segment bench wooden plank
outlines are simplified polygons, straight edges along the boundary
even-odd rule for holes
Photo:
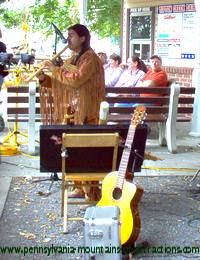
[[[130,121],[132,117],[132,115],[122,114],[116,115],[118,114],[109,114],[108,117],[108,121],[111,122],[117,122],[121,123],[130,124]],[[147,114],[146,118],[143,120],[146,122],[166,122],[167,118],[164,114],[150,115]]]
[[[17,122],[28,122],[29,118],[17,118]],[[8,118],[7,121],[10,122],[16,122],[16,118],[14,117],[12,118]],[[41,118],[37,118],[36,117],[35,122],[41,122]]]
[[[9,107],[7,110],[8,115],[13,114],[27,114],[27,116],[29,112],[28,108],[20,107]],[[40,108],[36,107],[36,114],[40,114]]]
[[[118,94],[122,93],[139,94],[143,93],[160,94],[160,93],[165,94],[170,94],[170,87],[150,87],[152,88],[146,87],[106,87],[105,92],[108,93],[118,93]]]
[[[180,87],[180,94],[195,94],[195,88],[193,87],[187,87],[189,88],[185,87]]]
[[[29,91],[29,90],[28,86],[21,86],[17,87],[15,86],[11,86],[13,87],[8,87],[7,89],[7,93],[28,93]],[[36,93],[39,93],[39,87],[36,88]]]
[[[193,112],[193,107],[178,107],[178,115],[181,114],[192,114]]]
[[[161,94],[159,93],[166,94],[170,95],[170,87],[106,87],[105,92],[107,93],[122,93],[139,94],[144,93]],[[193,87],[188,87],[190,88],[184,87],[180,87],[180,93],[183,94],[195,94],[195,88]]]
[[[8,96],[7,101],[7,103],[24,103],[28,104],[29,100],[28,96],[24,97],[26,96]],[[36,103],[40,103],[40,98],[38,97],[36,97]]]
[[[157,103],[164,104],[164,105],[169,103],[169,97],[152,97],[148,97],[130,96],[117,96],[115,97],[106,97],[106,101],[109,103],[142,103],[155,103],[155,104]]]
[[[162,106],[163,107],[157,106],[146,106],[146,110],[147,114],[163,114],[168,113],[168,107]],[[133,114],[134,110],[134,107],[112,107],[110,108],[109,109],[109,113],[128,114]]]

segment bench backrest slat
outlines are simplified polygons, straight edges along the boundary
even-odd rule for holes
[[[29,100],[28,96],[24,97],[26,96],[16,96],[18,97],[14,96],[9,96],[7,99],[7,103],[12,103],[10,104],[15,103],[24,103],[28,104]],[[36,103],[39,103],[40,102],[39,97],[36,97]]]
[[[28,106],[27,108],[23,107],[10,107],[7,109],[7,113],[10,115],[11,113],[11,115],[16,114],[21,115],[19,114],[28,115],[29,113]],[[36,107],[36,114],[40,114],[40,108],[38,107]]]
[[[150,87],[152,88],[146,87],[106,87],[106,88],[105,92],[108,93],[119,93],[117,94],[123,93],[138,94],[142,93],[161,94],[159,93],[165,94],[169,94],[170,92],[170,87]]]
[[[111,107],[109,110],[110,113],[128,114],[133,114],[134,110],[134,108],[132,107]],[[146,106],[146,110],[147,114],[158,114],[160,113],[164,114],[168,113],[168,107],[164,107],[163,105],[163,107],[157,106],[159,107],[153,106],[150,107]]]
[[[131,96],[133,97],[117,96],[119,97],[115,96],[117,97],[106,97],[107,102],[111,104],[112,103],[144,103],[150,103],[150,104],[154,103],[167,104],[169,103],[169,97],[158,97],[160,96],[154,97],[147,97]]]
[[[190,97],[186,96],[188,97],[179,97],[179,104],[193,104],[194,102],[194,97]]]
[[[29,90],[28,86],[17,86],[19,87],[11,86],[13,87],[8,87],[7,89],[7,93],[28,93],[29,91]],[[37,86],[36,91],[37,92],[39,92],[39,88]]]

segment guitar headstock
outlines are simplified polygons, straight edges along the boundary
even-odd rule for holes
[[[142,105],[138,105],[140,106],[135,107],[133,117],[132,115],[131,123],[132,125],[137,126],[139,124],[145,119],[146,115],[146,107]]]

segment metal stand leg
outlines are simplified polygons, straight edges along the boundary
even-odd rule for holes
[[[196,173],[191,180],[192,181],[194,181],[200,172],[200,168]]]
[[[34,183],[46,181],[51,181],[48,191],[50,192],[51,189],[53,185],[54,181],[58,181],[61,180],[58,176],[58,174],[56,173],[51,173],[51,176],[48,178],[35,180],[33,181]]]

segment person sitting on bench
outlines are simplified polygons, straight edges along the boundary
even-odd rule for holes
[[[150,59],[151,63],[151,67],[148,71],[138,82],[136,86],[139,87],[153,87],[162,86],[164,87],[168,85],[168,79],[167,74],[162,68],[162,58],[157,55],[153,55]],[[141,96],[149,96],[152,94],[141,94]]]
[[[123,72],[118,81],[115,85],[115,87],[135,87],[138,81],[144,76],[147,71],[147,68],[143,61],[138,57],[137,56],[133,56],[133,57],[128,59],[127,64],[128,62],[128,69]],[[114,107],[135,107],[136,104],[134,103],[116,103],[115,102]]]

